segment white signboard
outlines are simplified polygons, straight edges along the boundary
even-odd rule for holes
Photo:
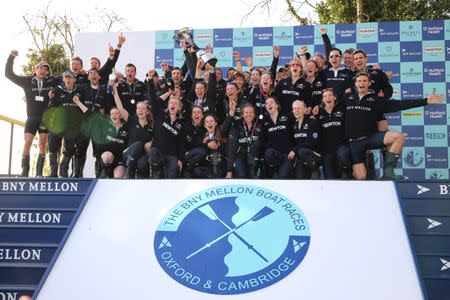
[[[392,182],[313,181],[189,180],[99,180],[65,245],[35,298],[40,300],[65,299],[201,299],[288,299],[340,299],[351,300],[424,299],[395,188]]]
[[[148,70],[154,67],[155,43],[155,31],[144,31],[140,32],[123,32],[126,40],[122,48],[115,70],[124,74],[125,66],[129,63],[135,64],[137,70],[137,78],[143,81]],[[109,44],[116,48],[119,33],[109,32],[94,32],[92,33],[78,33],[75,38],[76,55],[82,58],[85,69],[89,70],[89,59],[92,57],[98,57],[103,65],[108,57]]]

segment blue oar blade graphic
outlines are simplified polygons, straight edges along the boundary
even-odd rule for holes
[[[272,209],[266,206],[260,210],[251,220],[253,221],[257,221],[266,216],[274,212]]]

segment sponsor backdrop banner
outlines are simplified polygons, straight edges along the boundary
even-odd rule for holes
[[[202,48],[207,43],[212,45],[219,60],[218,64],[224,71],[235,64],[230,57],[230,50],[237,50],[246,55],[252,56],[255,66],[270,66],[274,45],[281,45],[280,65],[288,62],[301,45],[308,45],[310,53],[324,50],[319,28],[326,27],[332,43],[343,50],[350,47],[365,49],[370,64],[379,63],[385,71],[390,71],[394,74],[391,82],[394,88],[394,98],[403,100],[426,97],[434,88],[437,94],[447,95],[446,104],[395,113],[388,116],[389,122],[394,129],[408,133],[406,147],[403,153],[398,172],[411,179],[448,179],[450,165],[448,152],[450,127],[450,117],[447,115],[450,107],[450,28],[450,22],[442,20],[430,21],[385,22],[377,23],[347,24],[307,26],[251,28],[225,28],[210,30],[194,29],[194,38]],[[179,47],[167,41],[172,47],[171,51],[163,52],[169,62]],[[165,32],[169,41],[174,31],[157,31],[157,36]],[[163,49],[168,50],[157,43],[156,48],[157,53]],[[377,152],[377,167],[380,167],[380,156]],[[175,66],[181,66],[182,61],[176,61]],[[155,60],[155,67],[159,68],[159,63]]]
[[[272,299],[291,297],[310,299],[411,299],[424,299],[395,187],[392,182],[385,182],[301,181],[261,181],[241,180],[179,181],[99,180],[56,260],[43,280],[33,299],[76,299],[137,299],[149,294],[156,299],[221,299],[228,294],[233,299]]]

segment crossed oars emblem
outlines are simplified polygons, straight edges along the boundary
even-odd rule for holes
[[[242,227],[246,224],[250,222],[255,222],[261,219],[274,212],[272,209],[266,206],[260,210],[252,217],[238,226],[234,228],[232,228],[226,224],[223,220],[221,220],[210,205],[206,204],[198,209],[209,218],[214,221],[218,221],[226,227],[228,231],[210,242],[207,243],[203,246],[186,257],[187,260],[192,257],[213,245],[229,235],[234,234],[242,243],[246,245],[248,249],[252,251],[256,254],[262,259],[266,262],[269,262],[266,258],[249,243],[239,235],[236,231]]]

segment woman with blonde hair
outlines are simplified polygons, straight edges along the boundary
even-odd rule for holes
[[[123,178],[136,178],[134,177],[143,178],[148,177],[149,166],[148,163],[148,155],[152,146],[153,136],[153,117],[148,104],[144,101],[136,102],[136,115],[129,114],[127,110],[124,107],[117,91],[117,82],[114,86],[114,97],[116,105],[127,125],[129,136],[127,147],[123,152],[123,159],[126,163],[126,171]]]
[[[281,107],[281,113],[287,116],[291,114],[292,108],[292,104],[295,100],[300,99],[304,99],[309,108],[311,101],[311,97],[312,91],[310,85],[305,80],[303,76],[304,72],[301,60],[297,58],[293,58],[289,63],[290,76],[288,78],[280,80],[277,85],[275,91],[276,96],[280,103]]]
[[[106,143],[99,146],[98,152],[101,158],[103,170],[99,178],[122,178],[125,172],[125,163],[122,157],[122,152],[126,147],[128,139],[128,132],[126,124],[122,121],[122,116],[119,109],[113,106],[110,111],[110,125],[106,131]]]
[[[179,118],[179,114],[182,108],[182,104],[179,98],[173,95],[169,99],[167,113],[162,108],[158,99],[153,81],[148,81],[148,89],[154,120],[154,135],[153,144],[149,154],[148,161],[150,165],[150,178],[160,178],[164,169],[164,178],[177,178],[182,169],[182,161],[185,152],[183,128],[183,120]],[[150,70],[149,75],[156,71]]]

